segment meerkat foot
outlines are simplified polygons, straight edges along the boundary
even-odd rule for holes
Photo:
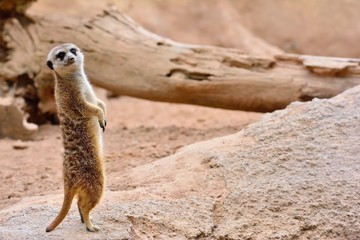
[[[101,228],[95,225],[93,225],[89,227],[87,225],[86,229],[91,232],[96,232],[100,230]]]

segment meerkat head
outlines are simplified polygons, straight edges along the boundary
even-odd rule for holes
[[[50,69],[59,73],[72,71],[78,71],[83,69],[84,56],[80,50],[75,44],[70,43],[66,43],[55,47],[49,52],[47,60],[47,65]]]

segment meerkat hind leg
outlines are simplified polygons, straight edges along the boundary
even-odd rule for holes
[[[79,203],[79,210],[83,220],[86,226],[86,229],[91,232],[99,231],[100,229],[100,228],[92,224],[91,220],[90,219],[90,212],[96,205],[98,201],[95,200],[91,198],[92,197],[88,195],[86,196],[82,196],[80,197],[81,201],[77,203]]]
[[[99,231],[101,229],[97,226],[92,224],[92,223],[90,219],[90,210],[92,209],[87,208],[83,208],[82,210],[83,214],[83,218],[86,226],[86,229],[91,232]]]
[[[80,209],[82,199],[81,196],[78,196],[78,200],[77,205],[78,205],[78,209],[80,216],[81,222],[84,223],[84,220],[83,215],[81,211],[81,207]]]

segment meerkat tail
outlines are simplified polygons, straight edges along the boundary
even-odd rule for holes
[[[66,189],[64,195],[64,199],[62,207],[60,212],[58,215],[50,225],[46,228],[46,232],[49,232],[55,229],[63,220],[67,214],[70,209],[73,199],[75,195],[75,191],[74,191],[70,189]]]

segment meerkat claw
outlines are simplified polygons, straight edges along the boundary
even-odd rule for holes
[[[103,129],[103,133],[105,131],[106,121],[104,120],[103,122],[99,121],[99,123],[100,127]]]

